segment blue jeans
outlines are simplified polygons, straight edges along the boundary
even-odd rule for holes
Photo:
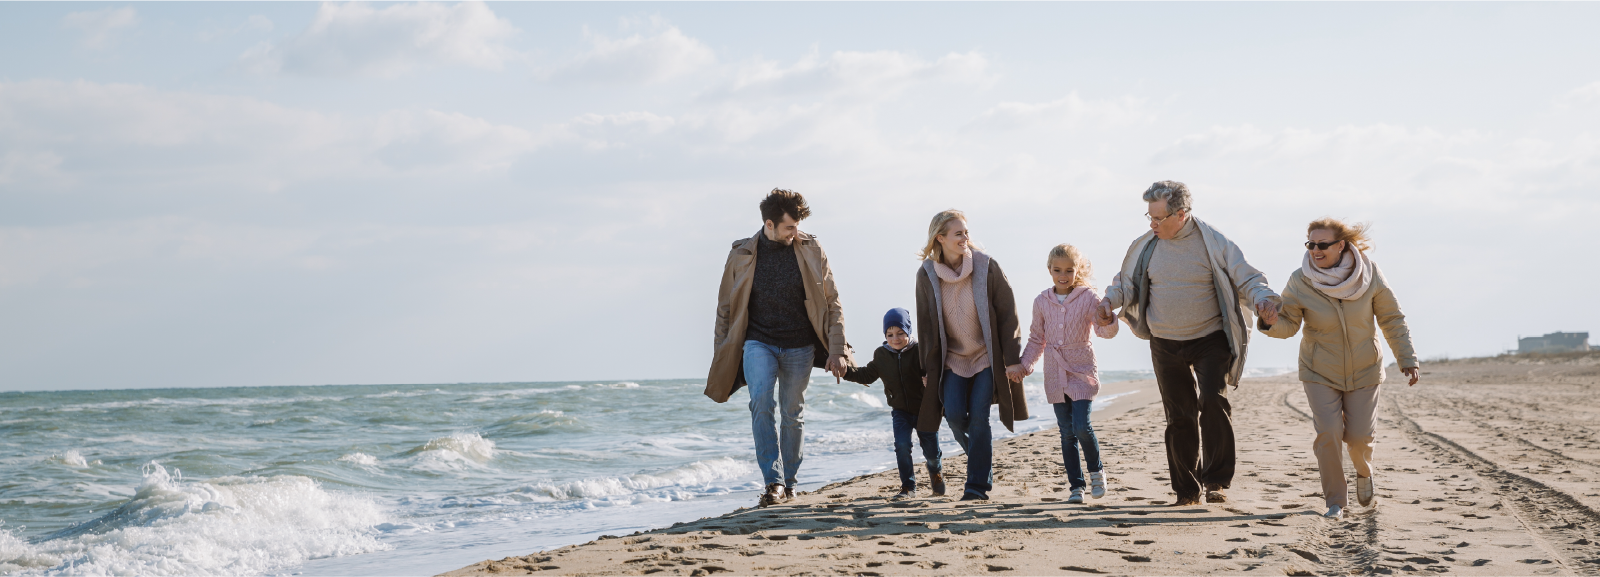
[[[1086,486],[1085,475],[1079,463],[1079,444],[1082,446],[1083,458],[1090,472],[1096,472],[1102,470],[1097,439],[1090,423],[1091,400],[1070,400],[1066,402],[1052,404],[1056,415],[1061,439],[1062,454],[1071,489],[1081,489]]]
[[[758,466],[766,485],[781,483],[788,487],[794,487],[798,469],[803,459],[804,393],[809,383],[814,355],[813,346],[789,349],[778,348],[753,340],[746,340],[743,352],[743,369],[749,390],[753,434]],[[775,418],[775,410],[782,415],[781,428]]]
[[[993,485],[993,470],[992,435],[989,417],[994,395],[993,373],[992,368],[987,368],[972,377],[961,377],[949,369],[945,369],[942,379],[942,400],[945,417],[955,439],[967,454],[967,478],[964,493],[986,499]]]
[[[914,465],[912,461],[912,434],[915,433],[930,472],[936,473],[942,470],[942,454],[938,444],[937,433],[931,433],[916,431],[918,415],[893,408],[892,415],[894,438],[894,447],[902,488],[914,488],[916,480]]]

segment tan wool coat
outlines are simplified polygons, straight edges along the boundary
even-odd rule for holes
[[[1299,379],[1347,392],[1381,384],[1385,378],[1384,361],[1378,334],[1380,329],[1401,368],[1419,367],[1404,315],[1384,276],[1374,263],[1372,267],[1372,281],[1367,291],[1356,300],[1338,300],[1319,291],[1299,269],[1292,273],[1283,296],[1283,305],[1277,324],[1267,327],[1258,323],[1258,328],[1271,337],[1285,339],[1292,337],[1304,326],[1299,355]]]
[[[704,394],[719,403],[726,402],[735,390],[745,385],[742,367],[743,350],[749,318],[748,305],[754,278],[758,239],[763,232],[758,231],[757,235],[734,242],[727,259],[719,290],[714,337],[714,354]],[[846,366],[855,367],[851,348],[846,341],[840,300],[826,254],[813,236],[800,232],[794,244],[804,286],[806,311],[819,341],[826,344],[826,350],[818,350],[813,366],[823,367],[829,355],[843,355]]]

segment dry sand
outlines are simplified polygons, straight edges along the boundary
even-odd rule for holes
[[[1290,376],[1247,380],[1232,394],[1240,463],[1228,502],[1173,508],[1161,438],[1165,420],[1159,404],[1127,402],[1122,412],[1095,423],[1112,487],[1106,498],[1069,505],[1055,429],[996,442],[996,487],[990,501],[961,503],[946,497],[890,502],[899,482],[893,470],[826,486],[780,506],[748,509],[653,531],[472,565],[445,575],[598,575],[821,574],[833,575],[1240,574],[1290,575],[1401,574],[1525,575],[1600,573],[1600,362],[1599,353],[1425,363],[1423,384],[1384,384],[1376,449],[1378,499],[1372,509],[1354,505],[1345,520],[1324,520],[1317,469],[1310,451],[1312,429],[1300,383]],[[963,475],[965,457],[947,458],[947,472]],[[951,492],[959,497],[961,481],[951,478]]]

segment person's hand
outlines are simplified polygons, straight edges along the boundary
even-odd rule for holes
[[[829,356],[825,369],[834,376],[836,377],[836,383],[843,382],[839,379],[845,374],[846,368],[845,364],[843,360],[843,355],[835,354]]]
[[[924,388],[927,384],[927,376],[923,375],[921,378]]]
[[[1414,386],[1418,382],[1420,374],[1420,367],[1401,368],[1403,374],[1409,377],[1408,386]]]
[[[1005,372],[1009,380],[1016,382],[1021,382],[1026,375],[1026,371],[1021,364],[1018,364],[1005,367]]]
[[[1097,310],[1095,322],[1098,326],[1108,326],[1116,322],[1116,317],[1110,303],[1103,300]]]
[[[1267,299],[1257,302],[1255,307],[1258,315],[1264,324],[1268,326],[1276,325],[1278,319],[1278,315],[1281,308],[1281,300],[1277,297],[1268,297]]]

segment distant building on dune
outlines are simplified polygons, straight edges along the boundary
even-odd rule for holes
[[[1589,334],[1586,332],[1556,332],[1537,337],[1519,337],[1517,353],[1521,354],[1530,353],[1548,353],[1591,350],[1587,341]]]

